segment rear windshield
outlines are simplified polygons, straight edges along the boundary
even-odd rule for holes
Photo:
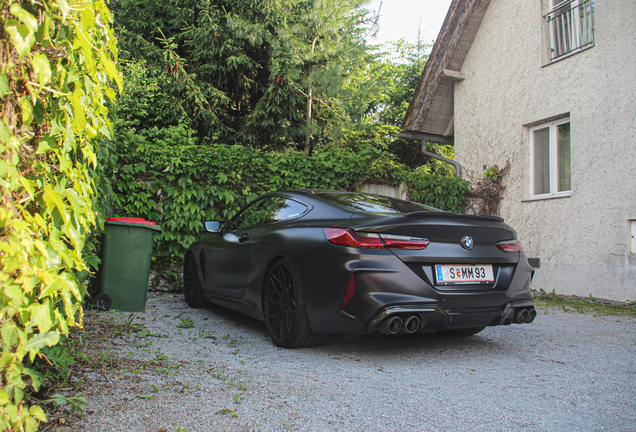
[[[408,213],[426,211],[441,211],[438,209],[421,204],[384,196],[366,194],[348,193],[320,193],[319,196],[324,199],[352,211],[359,212],[392,213]]]

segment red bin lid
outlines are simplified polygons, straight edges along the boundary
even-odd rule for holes
[[[156,225],[155,221],[153,220],[146,220],[142,218],[130,217],[106,217],[107,221],[111,222],[126,223],[136,224],[149,225]]]

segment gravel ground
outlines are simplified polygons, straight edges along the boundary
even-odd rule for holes
[[[92,361],[81,370],[82,390],[88,401],[83,420],[67,415],[66,426],[49,424],[49,431],[278,431],[282,430],[337,431],[521,430],[538,431],[636,430],[636,318],[610,316],[602,317],[554,308],[541,308],[533,324],[493,327],[469,338],[449,338],[427,333],[400,337],[366,336],[348,340],[336,335],[318,348],[288,350],[277,348],[270,342],[262,323],[216,306],[198,310],[187,308],[181,296],[150,292],[145,313],[86,313],[86,340],[90,340]]]

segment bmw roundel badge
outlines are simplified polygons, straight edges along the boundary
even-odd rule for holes
[[[474,244],[473,241],[472,237],[468,236],[464,236],[460,242],[461,247],[467,250],[468,250],[472,249]]]

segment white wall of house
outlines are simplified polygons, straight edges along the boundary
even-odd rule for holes
[[[484,165],[503,165],[510,160],[511,168],[505,180],[506,190],[500,213],[517,231],[528,257],[539,257],[542,265],[535,277],[532,288],[561,293],[619,300],[636,300],[636,251],[630,251],[632,243],[630,221],[636,220],[636,3],[632,0],[597,0],[595,6],[595,46],[550,64],[546,25],[543,16],[546,12],[547,0],[492,0],[461,71],[467,78],[455,85],[455,157],[477,179],[482,175]],[[547,199],[532,199],[530,125],[568,112],[571,126],[571,194],[566,197]]]

